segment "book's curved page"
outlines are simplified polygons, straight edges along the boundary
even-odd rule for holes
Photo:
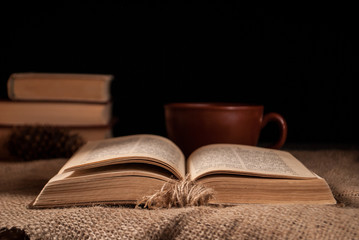
[[[173,142],[166,138],[160,136],[148,134],[140,134],[136,135],[126,136],[90,142],[81,148],[75,154],[62,168],[59,173],[103,166],[128,163],[136,163],[153,164],[165,168],[173,173],[179,180],[185,176],[185,159],[183,154],[179,148]]]
[[[289,178],[301,179],[302,178],[317,178],[317,176],[308,169],[297,159],[289,153],[284,151],[236,144],[212,144],[199,148],[190,155],[187,163],[188,171],[193,179],[197,179],[203,176],[211,174],[228,173],[255,176]]]
[[[164,181],[168,181],[171,177],[171,173],[165,169],[158,167],[154,165],[148,165],[132,163],[131,164],[119,165],[111,165],[93,168],[84,169],[75,171],[69,171],[57,174],[52,178],[49,181],[47,185],[52,184],[61,184],[68,183],[73,184],[74,179],[83,179],[85,180],[90,179],[96,182],[96,179],[111,178],[115,178],[126,176],[140,176],[145,177],[156,178]]]

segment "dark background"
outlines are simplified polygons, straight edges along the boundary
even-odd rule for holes
[[[129,1],[118,4],[103,4],[89,3],[81,5],[25,6],[21,5],[1,7],[0,83],[1,97],[6,98],[6,81],[12,72],[61,72],[114,74],[115,80],[112,89],[114,104],[114,114],[120,119],[114,134],[152,133],[165,135],[163,103],[179,101],[200,101],[239,102],[263,104],[266,112],[274,111],[284,115],[288,124],[288,142],[356,143],[359,131],[357,114],[358,106],[357,86],[353,84],[358,78],[358,22],[354,7],[349,5],[332,7],[287,5],[253,6],[238,3],[230,4],[211,2],[188,3],[148,2],[134,4]],[[264,142],[275,133],[275,126],[269,126],[262,136]]]

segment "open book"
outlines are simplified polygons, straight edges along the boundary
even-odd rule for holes
[[[162,187],[165,182],[172,178],[183,179],[188,172],[192,179],[213,189],[215,193],[214,198],[211,203],[229,204],[248,203],[280,203],[335,204],[336,202],[326,181],[309,170],[298,160],[288,152],[244,145],[222,144],[215,144],[202,147],[194,151],[186,160],[180,149],[169,139],[155,135],[142,134],[114,138],[90,142],[83,146],[44,187],[30,207],[40,208],[75,205],[86,205],[96,203],[134,204],[144,196],[153,194]]]

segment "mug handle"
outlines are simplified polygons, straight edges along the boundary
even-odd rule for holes
[[[286,140],[287,136],[287,124],[285,120],[281,115],[277,113],[272,112],[264,115],[261,128],[263,128],[270,122],[276,122],[278,126],[280,129],[280,137],[277,142],[270,146],[269,148],[278,149],[280,149],[284,144]]]

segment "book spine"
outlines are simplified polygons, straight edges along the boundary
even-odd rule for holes
[[[7,92],[8,98],[12,100],[16,100],[16,98],[14,88],[15,77],[14,74],[11,74],[8,80],[7,85]]]

